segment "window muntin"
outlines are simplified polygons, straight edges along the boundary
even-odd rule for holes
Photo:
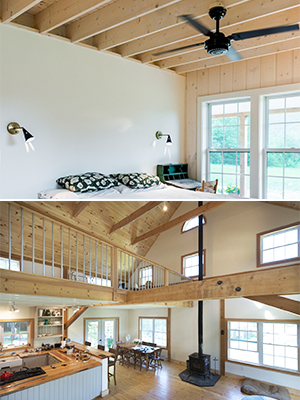
[[[300,333],[299,323],[287,322],[241,321],[228,321],[228,360],[258,365],[276,369],[286,370],[296,372],[300,372],[299,361],[299,341]]]
[[[199,257],[198,252],[196,252],[183,256],[182,257],[182,274],[190,278],[196,278],[198,277],[199,267]],[[207,275],[206,274],[206,251],[204,248],[203,253],[202,261],[203,265],[203,276]]]
[[[250,197],[250,99],[241,99],[232,101],[208,103],[209,122],[208,155],[208,180],[213,180],[218,179],[218,193],[228,193]]]
[[[300,138],[299,134],[300,128],[300,97],[298,92],[296,94],[266,97],[266,126],[265,130],[266,138],[266,160],[265,164],[266,178],[266,197],[276,199],[298,199],[300,191]]]
[[[158,346],[163,348],[167,348],[167,318],[144,318],[140,317],[140,338],[142,341],[154,343]]]
[[[182,232],[186,232],[195,228],[199,226],[199,217],[197,216],[185,222],[182,227]],[[202,216],[202,224],[204,225],[206,224],[206,220],[204,216]]]
[[[0,258],[0,269],[9,269],[9,259],[4,258]],[[11,262],[10,269],[16,271],[20,271],[20,266],[19,261],[11,260]]]
[[[6,321],[0,322],[0,341],[3,345],[4,349],[26,346],[29,342],[30,344],[30,339],[31,321],[21,321],[15,320],[17,321]]]
[[[139,270],[139,275],[140,285],[146,285],[147,282],[152,282],[153,278],[153,269],[150,265],[149,267],[144,267]]]
[[[295,223],[295,224],[279,228],[271,231],[258,234],[258,256],[259,266],[271,265],[289,261],[295,261],[300,259],[300,223]]]

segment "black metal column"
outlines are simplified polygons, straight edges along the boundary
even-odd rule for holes
[[[201,281],[203,280],[203,216],[202,214],[197,218],[199,218],[198,225],[198,247],[199,267],[199,271],[198,280]],[[203,354],[203,301],[198,301],[198,355],[200,358]],[[199,201],[197,206],[201,207],[204,203],[201,201]]]

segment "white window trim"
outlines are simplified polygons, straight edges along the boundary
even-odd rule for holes
[[[291,93],[300,90],[299,83],[292,84],[241,91],[204,96],[197,97],[197,181],[208,180],[207,150],[208,146],[208,114],[207,110],[208,106],[208,102],[249,98],[251,102],[251,121],[250,126],[251,130],[250,139],[251,146],[250,153],[250,197],[260,199],[265,198],[265,193],[264,189],[266,184],[264,175],[266,159],[264,152],[264,144],[265,102],[265,97],[274,94],[282,95]]]

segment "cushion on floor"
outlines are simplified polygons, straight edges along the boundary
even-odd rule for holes
[[[246,378],[243,382],[242,386],[241,387],[241,391],[246,394],[254,395],[267,396],[273,398],[271,399],[284,400],[291,400],[287,389],[283,387],[266,383],[261,382],[253,379]],[[249,399],[251,397],[245,397]]]
[[[262,396],[252,395],[248,396],[246,396],[241,399],[243,400],[274,400],[274,398]]]

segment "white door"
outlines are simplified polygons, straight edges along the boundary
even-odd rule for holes
[[[117,319],[87,319],[85,326],[85,335],[86,341],[91,342],[92,347],[96,348],[100,345],[104,345],[106,351],[114,344],[116,343],[117,337],[117,330],[118,328],[117,323],[118,323]]]

